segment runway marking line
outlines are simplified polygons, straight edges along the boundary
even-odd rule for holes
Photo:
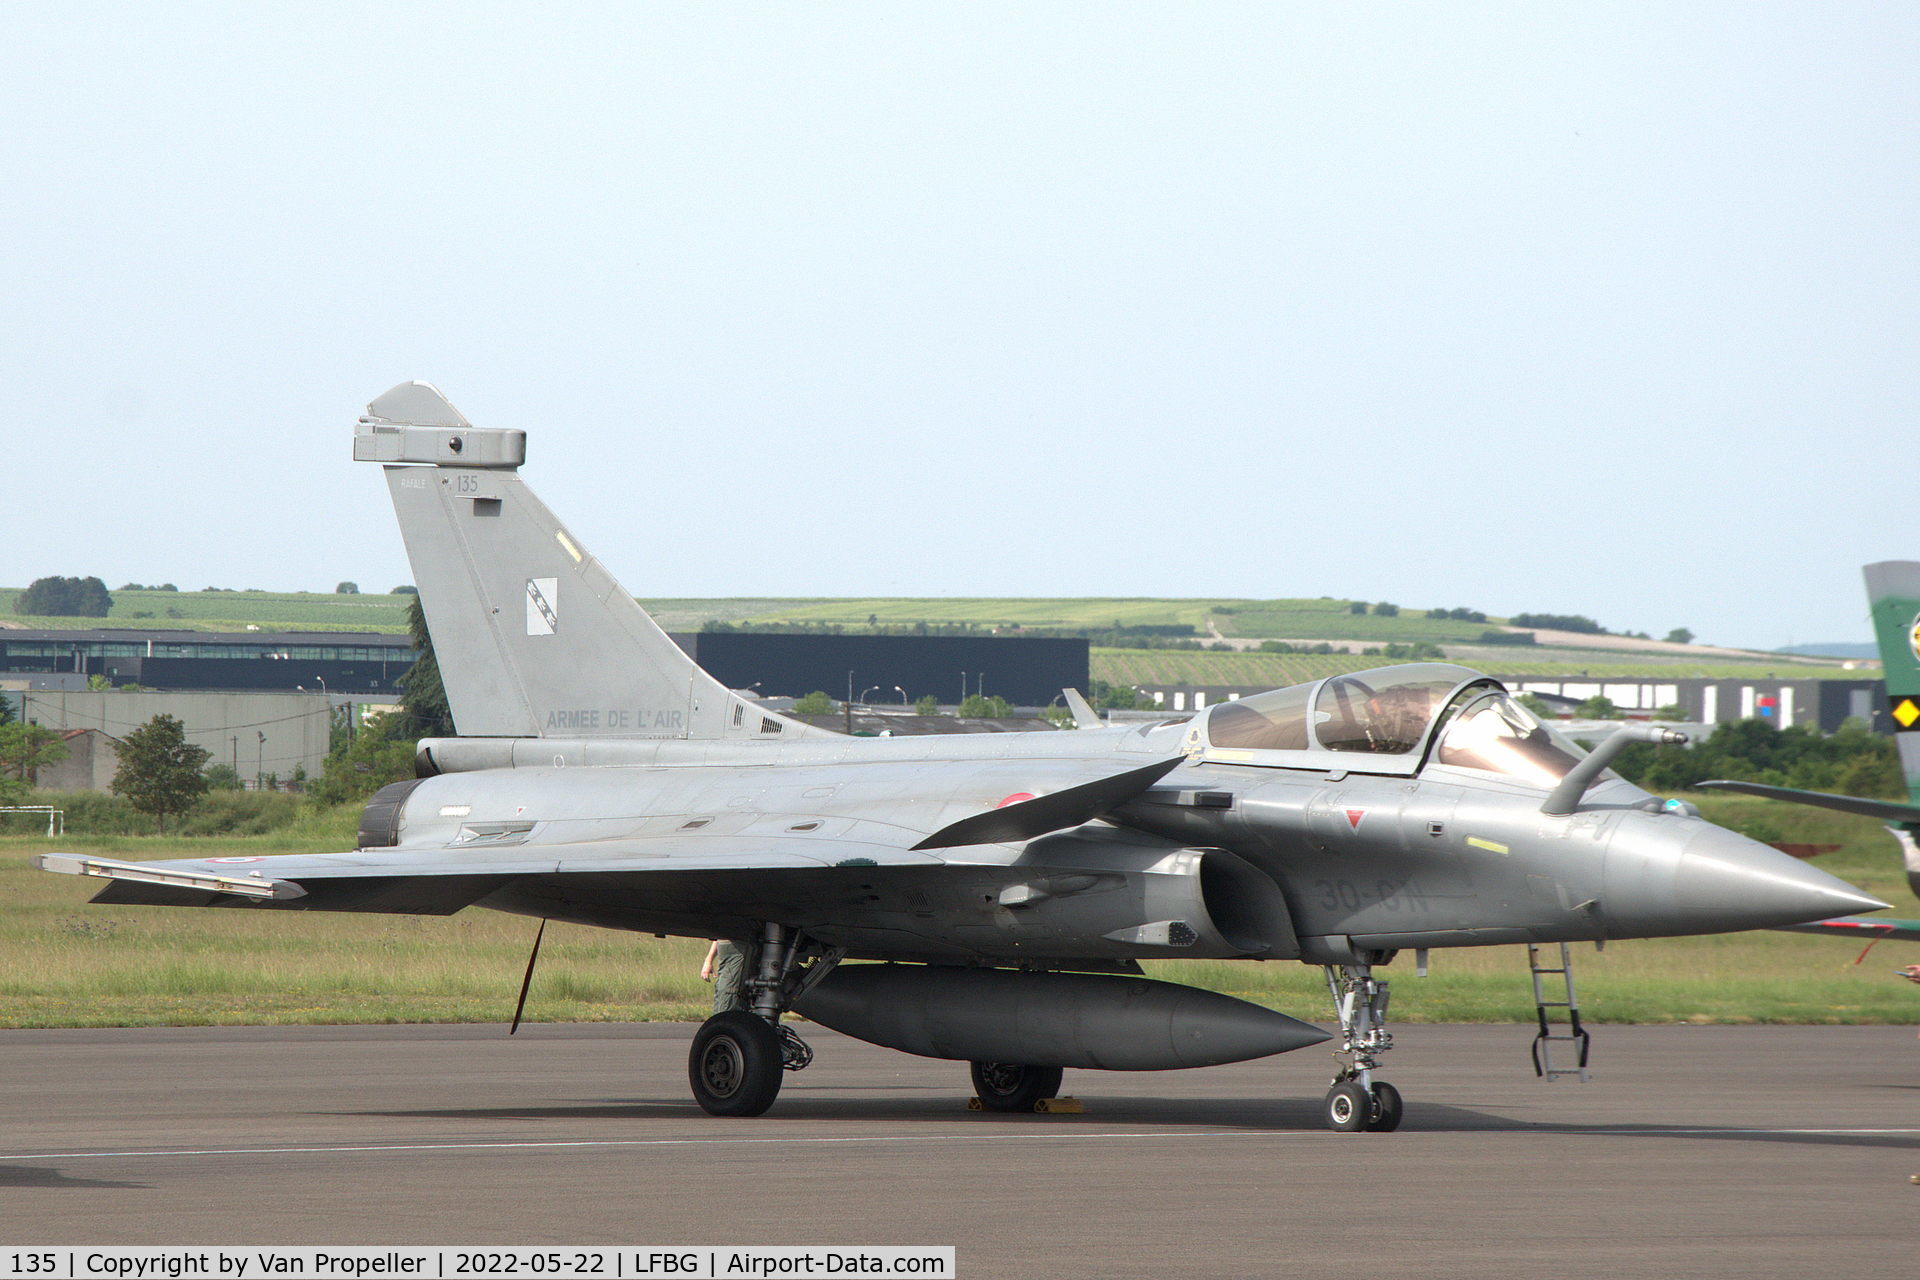
[[[149,1151],[97,1151],[0,1154],[0,1161],[223,1156],[263,1154],[339,1154],[426,1151],[530,1150],[675,1145],[736,1146],[849,1143],[892,1143],[960,1141],[1145,1140],[1240,1138],[1314,1138],[1322,1135],[1318,1130],[1269,1132],[1238,1130],[1159,1133],[1116,1132],[1011,1134],[877,1135],[747,1138],[673,1138],[388,1144],[155,1150]],[[1577,1128],[1549,1129],[1525,1128],[1437,1132],[1493,1134],[1555,1133],[1571,1136],[1920,1136],[1920,1128],[1713,1128]]]

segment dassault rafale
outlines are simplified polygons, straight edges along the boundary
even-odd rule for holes
[[[760,1115],[813,1053],[781,1018],[789,1010],[854,1037],[920,1055],[968,1062],[983,1106],[1024,1110],[1059,1093],[1063,1069],[1162,1070],[1249,1060],[1331,1040],[1321,1028],[1249,1002],[1142,976],[1141,960],[1184,957],[1297,962],[1323,968],[1341,1030],[1324,1117],[1338,1131],[1394,1130],[1404,1114],[1400,1093],[1375,1075],[1389,1045],[1385,967],[1400,951],[1702,934],[1802,923],[1886,906],[1831,876],[1629,784],[1606,767],[1628,741],[1678,739],[1662,727],[1628,723],[1586,753],[1528,714],[1494,678],[1440,661],[1387,666],[1216,704],[1181,721],[1107,727],[1076,697],[1077,731],[879,738],[845,737],[772,712],[715,681],[690,660],[521,480],[525,432],[474,427],[430,384],[404,383],[373,401],[355,429],[354,458],[383,464],[459,737],[420,742],[417,778],[384,787],[366,806],[353,852],[132,862],[54,852],[37,859],[43,869],[106,879],[94,902],[448,915],[470,906],[601,927],[740,942],[751,955],[745,1008],[716,1014],[692,1038],[688,1076],[697,1103],[713,1115]]]

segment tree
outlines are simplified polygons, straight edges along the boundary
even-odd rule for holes
[[[1515,695],[1515,701],[1540,720],[1552,720],[1557,718],[1558,713],[1543,699],[1531,692],[1525,691]]]
[[[367,722],[349,746],[328,756],[323,776],[306,790],[320,804],[335,804],[364,799],[383,786],[415,776],[416,738],[408,735],[412,720],[405,712],[374,716]]]
[[[11,700],[4,693],[0,693],[0,726],[11,724],[17,717]]]
[[[1665,638],[1666,642],[1681,644],[1691,644],[1696,635],[1688,629],[1682,627],[1671,630]]]
[[[1398,605],[1386,602],[1382,602],[1373,605],[1373,612],[1375,616],[1386,617],[1398,617],[1400,610]]]
[[[1366,602],[1354,601],[1349,604],[1349,613],[1353,615],[1365,615],[1368,611],[1368,606]]]
[[[402,584],[393,588],[389,594],[418,596],[418,591],[417,587],[411,584]]]
[[[1591,618],[1580,615],[1560,615],[1544,613],[1524,613],[1513,615],[1509,620],[1509,624],[1518,627],[1563,630],[1586,634],[1607,634],[1607,630]]]
[[[32,784],[32,772],[38,768],[67,758],[69,752],[59,732],[40,726],[20,723],[0,723],[0,804],[18,804]]]
[[[127,733],[119,745],[119,765],[109,790],[127,798],[136,810],[153,816],[163,827],[167,818],[191,810],[208,788],[208,779],[202,771],[211,755],[206,749],[187,742],[181,720],[159,713],[144,725]]]
[[[337,584],[335,590],[335,594],[359,594],[360,590],[356,582],[348,581],[342,581]]]
[[[923,716],[931,716],[939,714],[939,704],[936,696],[929,694],[918,698],[914,704],[915,714]]]
[[[209,790],[218,791],[237,791],[243,789],[243,783],[237,772],[227,764],[216,763],[208,766],[204,771]]]
[[[14,610],[17,614],[33,616],[106,617],[111,609],[112,597],[99,577],[43,577],[35,581],[15,599]]]
[[[1400,660],[1436,660],[1445,658],[1444,650],[1427,640],[1408,643],[1390,643],[1383,647],[1370,647],[1363,650],[1363,655],[1377,655]]]
[[[831,715],[835,709],[835,702],[823,691],[816,690],[795,701],[792,707],[792,712],[797,715]]]
[[[1832,789],[1845,795],[1906,801],[1908,797],[1905,782],[1897,759],[1890,753],[1884,754],[1861,752],[1837,767]]]
[[[964,718],[1006,718],[1012,715],[1012,705],[999,695],[985,696],[976,694],[967,696],[959,705],[956,714]]]
[[[1596,695],[1581,702],[1574,710],[1574,717],[1580,719],[1619,719],[1622,715],[1621,709],[1605,695]]]
[[[1112,684],[1096,679],[1091,682],[1090,698],[1094,706],[1104,710],[1147,710],[1156,709],[1158,705],[1150,696],[1131,686]]]
[[[416,593],[408,606],[408,627],[417,659],[398,680],[402,692],[403,725],[413,738],[454,736],[456,731],[423,609]]]

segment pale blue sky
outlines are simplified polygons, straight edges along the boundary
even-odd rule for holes
[[[1753,645],[1868,638],[1858,565],[1920,555],[1906,460],[1916,405],[1918,9],[1894,4],[1016,5],[9,5],[0,9],[0,380],[9,416],[0,584],[53,573],[271,589],[385,588],[411,578],[375,469],[348,461],[351,422],[370,397],[407,378],[434,380],[476,423],[530,431],[528,479],[639,595],[1353,595],[1408,604],[1589,613],[1608,625]]]

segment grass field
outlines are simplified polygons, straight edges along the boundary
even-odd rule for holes
[[[1425,618],[1425,609],[1406,609],[1397,616],[1353,615],[1347,601],[1323,599],[1283,599],[1239,603],[1231,614],[1216,615],[1216,625],[1223,635],[1243,637],[1322,640],[1349,639],[1389,642],[1431,641],[1437,643],[1474,640],[1490,629],[1495,629],[1496,620],[1481,624]]]
[[[984,626],[1006,626],[1103,629],[1119,626],[1188,624],[1204,635],[1207,616],[1218,602],[1212,599],[1091,598],[956,598],[840,599],[799,602],[770,609],[751,620],[763,622],[782,621],[865,625],[871,617],[884,624],[941,623],[972,623]]]
[[[1198,638],[1207,636],[1209,619],[1223,636],[1262,638],[1353,639],[1384,642],[1477,640],[1488,625],[1425,619],[1423,610],[1409,610],[1397,617],[1351,614],[1348,601],[1327,599],[1254,600],[1121,598],[911,598],[907,599],[845,599],[786,604],[751,618],[760,622],[820,622],[860,626],[872,618],[884,624],[945,623],[1100,630],[1121,626],[1189,624]]]
[[[49,847],[43,836],[0,836],[0,1021],[2,1027],[503,1021],[510,1017],[535,922],[474,909],[449,918],[91,906],[87,882],[30,870],[26,857]],[[1858,945],[1843,940],[1776,933],[1750,933],[1702,938],[1615,942],[1598,955],[1589,944],[1577,948],[1583,1006],[1590,1022],[1920,1022],[1920,997],[1886,971],[1920,956],[1913,944],[1884,943],[1857,966]],[[542,1022],[689,1019],[705,1016],[707,990],[695,973],[704,944],[553,924],[548,931],[527,1014]],[[1522,947],[1435,951],[1431,977],[1416,979],[1408,956],[1384,972],[1396,982],[1394,1016],[1407,1021],[1526,1021],[1532,1014]],[[1769,824],[1769,838],[1844,844],[1820,865],[1895,904],[1893,915],[1920,917],[1889,838],[1869,820],[1709,795],[1699,801],[1722,821]],[[312,816],[280,835],[185,841],[153,837],[66,839],[61,848],[125,858],[331,851],[351,847],[356,814],[351,808]],[[1166,961],[1148,966],[1159,977],[1218,989],[1324,1023],[1329,1015],[1318,971],[1293,963]]]
[[[377,594],[281,593],[247,591],[112,591],[113,605],[108,618],[55,618],[15,615],[12,606],[20,588],[0,589],[0,617],[32,629],[80,629],[102,627],[243,631],[251,624],[265,630],[404,631],[410,596]]]

